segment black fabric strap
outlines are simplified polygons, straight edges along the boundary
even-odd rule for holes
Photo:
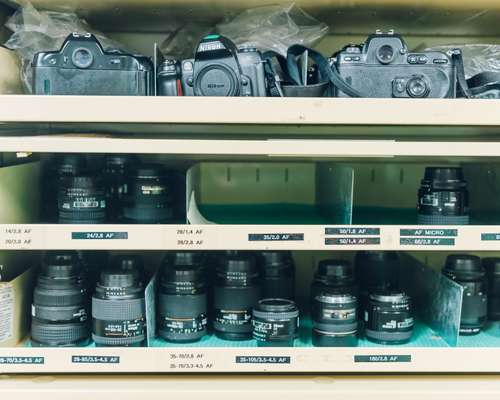
[[[500,73],[496,72],[483,72],[475,75],[467,80],[467,84],[471,94],[474,95],[479,95],[488,91],[493,90],[500,90]]]

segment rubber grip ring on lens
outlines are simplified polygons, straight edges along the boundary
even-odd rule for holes
[[[79,323],[45,323],[34,318],[32,321],[31,334],[33,339],[40,343],[58,344],[73,343],[81,341],[89,337],[90,335],[90,326],[87,322]]]
[[[468,225],[470,222],[470,218],[468,215],[460,216],[449,216],[431,215],[417,214],[417,223],[420,225]]]
[[[413,331],[397,332],[375,331],[366,328],[365,333],[367,338],[370,338],[375,340],[386,341],[390,342],[391,341],[400,341],[409,340],[412,336]]]
[[[75,306],[86,303],[87,298],[86,294],[76,290],[72,293],[68,294],[69,291],[53,290],[40,290],[40,288],[36,287],[33,294],[33,302],[35,305],[50,306]]]
[[[133,320],[143,318],[145,317],[145,298],[133,299],[111,300],[105,300],[92,297],[92,317],[95,319],[108,321],[129,320]]]
[[[313,326],[316,330],[333,334],[338,333],[343,333],[351,331],[356,331],[358,327],[358,321],[349,324],[323,323],[313,321]]]

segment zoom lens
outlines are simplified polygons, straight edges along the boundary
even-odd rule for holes
[[[123,213],[123,202],[125,197],[128,193],[128,175],[138,161],[134,156],[118,154],[106,155],[104,177],[106,192],[108,219],[109,222],[122,222],[124,218]]]
[[[106,222],[106,202],[104,188],[101,181],[97,178],[89,175],[80,175],[76,176],[68,176],[60,179],[60,183],[58,197],[59,223],[68,224],[97,224]]]
[[[282,251],[264,251],[259,254],[258,260],[263,279],[262,280],[262,294],[263,298],[277,298],[294,300],[295,295],[295,267],[290,253]]]
[[[462,168],[438,167],[427,167],[418,193],[418,203],[417,208],[418,216],[417,220],[419,224],[428,225],[464,225],[469,224],[469,196],[467,188],[467,183],[464,179]]]
[[[320,294],[326,292],[349,293],[353,295],[357,295],[358,289],[355,280],[354,268],[350,262],[343,260],[330,259],[326,260],[321,260],[319,263],[311,285],[311,298],[313,299]]]
[[[97,346],[142,346],[146,337],[144,285],[142,281],[143,275],[143,268],[142,259],[137,256],[126,256],[117,256],[112,259],[111,266],[103,271],[92,299],[93,332],[92,337]]]
[[[461,315],[460,327],[459,331],[461,335],[474,335],[479,333],[485,324],[487,317],[487,289],[486,270],[482,267],[480,258],[476,256],[464,254],[456,254],[447,256],[445,265],[442,272],[445,276],[459,284],[464,288]]]
[[[371,294],[369,298],[368,306],[365,312],[365,334],[367,339],[377,343],[390,345],[406,343],[411,340],[414,324],[414,319],[410,300],[409,296],[402,292],[394,291],[384,291]]]
[[[500,258],[485,258],[482,260],[482,264],[485,269],[488,283],[488,298],[487,302],[488,306],[488,319],[492,321],[500,321]]]
[[[33,295],[32,316],[32,346],[54,346],[59,347],[87,345],[90,336],[89,311],[89,298],[84,271],[77,253],[68,251],[48,253],[44,257]]]
[[[256,265],[255,258],[249,254],[242,254],[233,256],[226,256],[220,265],[217,266],[214,293],[214,316],[213,327],[217,336],[222,339],[229,340],[246,340],[252,338],[252,310],[261,297],[261,282],[258,268]]]
[[[259,347],[293,347],[294,341],[298,335],[299,317],[299,311],[293,300],[270,298],[259,301],[253,310],[253,338],[256,340]]]
[[[159,335],[166,340],[173,342],[191,342],[199,340],[207,333],[207,289],[206,272],[201,254],[196,252],[177,252],[166,256],[163,262],[159,292]]]
[[[135,169],[132,173],[128,185],[128,193],[124,198],[124,205],[123,210],[125,219],[127,222],[139,224],[158,224],[171,222],[174,214],[173,211],[171,190],[166,172],[161,165],[152,164],[150,165],[144,165]]]
[[[357,346],[358,340],[358,316],[357,312],[358,306],[357,297],[349,293],[326,293],[317,294],[312,300],[312,315],[313,323],[312,342],[314,346],[323,347],[350,347]]]

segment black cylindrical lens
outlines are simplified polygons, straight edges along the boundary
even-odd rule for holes
[[[469,196],[465,179],[461,168],[443,167],[427,167],[418,192],[418,203],[417,207],[418,215],[418,223],[425,225],[462,225],[469,224]]]
[[[117,256],[112,259],[111,266],[103,271],[92,299],[93,332],[92,337],[97,346],[142,346],[146,337],[145,298],[143,280],[143,267],[142,260],[137,256]]]
[[[70,224],[97,224],[106,222],[106,202],[104,188],[100,179],[89,175],[79,175],[77,176],[68,176],[60,179],[60,183],[58,197],[59,223]]]
[[[358,289],[355,280],[354,268],[350,262],[345,260],[331,259],[322,260],[318,263],[318,267],[315,273],[311,287],[311,299],[313,299],[319,294],[326,292],[349,293],[353,295],[357,295]]]
[[[293,300],[285,299],[268,298],[259,301],[253,310],[253,338],[256,340],[259,347],[293,347],[294,341],[298,335],[299,317],[299,311]]]
[[[128,183],[128,192],[124,199],[123,213],[126,222],[140,224],[154,224],[167,223],[172,221],[173,215],[171,187],[168,181],[168,175],[161,165],[152,164],[150,165],[143,165],[134,169],[130,175]]]
[[[192,342],[201,339],[207,332],[207,291],[206,270],[203,264],[204,258],[199,252],[177,252],[172,254],[167,254],[163,261],[159,292],[159,335],[166,340],[173,342]]]
[[[295,294],[295,268],[293,260],[289,252],[281,251],[263,251],[258,256],[258,261],[262,276],[262,294],[263,298],[277,298],[294,300]]]
[[[254,257],[249,254],[240,254],[242,255],[229,256],[225,257],[221,264],[217,266],[214,293],[214,315],[213,328],[217,336],[222,339],[231,340],[246,340],[252,338],[252,310],[261,297],[261,281],[258,268]]]
[[[488,306],[488,319],[492,321],[500,321],[500,258],[494,257],[496,258],[485,258],[482,260],[482,264],[485,269],[488,282],[488,298],[487,302]]]
[[[325,347],[350,347],[357,346],[358,340],[358,322],[357,311],[358,305],[357,298],[351,293],[343,293],[323,292],[314,296],[312,300],[312,317],[313,323],[312,342],[314,346]]]
[[[79,346],[87,343],[90,335],[89,315],[90,311],[89,297],[85,273],[77,253],[71,251],[47,253],[44,257],[33,295],[32,316],[32,343],[36,346]]]
[[[365,332],[366,338],[374,342],[389,345],[406,343],[410,341],[413,333],[414,321],[410,298],[405,293],[396,291],[382,291],[370,295],[367,309],[365,312]]]
[[[479,257],[466,254],[454,254],[448,256],[442,272],[445,276],[460,284],[464,289],[461,314],[460,330],[458,331],[463,335],[474,335],[479,333],[486,322],[487,316],[487,287],[486,272],[482,265]]]

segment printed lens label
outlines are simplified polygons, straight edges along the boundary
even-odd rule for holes
[[[411,355],[354,355],[354,362],[357,363],[407,363],[412,362]]]
[[[256,234],[248,234],[248,241],[304,241],[304,233],[270,233],[260,234],[254,233]]]
[[[72,240],[124,240],[128,239],[128,232],[72,232]]]
[[[81,364],[120,364],[120,356],[103,356],[95,355],[97,356],[91,355],[93,356],[87,355],[76,355],[72,357],[72,363]]]
[[[338,237],[334,238],[325,238],[325,245],[380,245],[381,241],[379,237],[375,238],[369,237]]]
[[[400,245],[409,245],[430,246],[455,246],[455,239],[451,238],[400,238]]]
[[[372,228],[352,227],[348,227],[330,228],[326,227],[325,230],[325,235],[380,235],[380,228]]]
[[[400,229],[400,236],[407,236],[430,237],[458,237],[458,229]]]
[[[236,363],[243,364],[291,364],[291,357],[283,356],[236,356]]]
[[[0,356],[0,364],[22,365],[33,364],[45,364],[45,358],[43,357],[34,357],[12,356],[7,356],[9,357]]]

